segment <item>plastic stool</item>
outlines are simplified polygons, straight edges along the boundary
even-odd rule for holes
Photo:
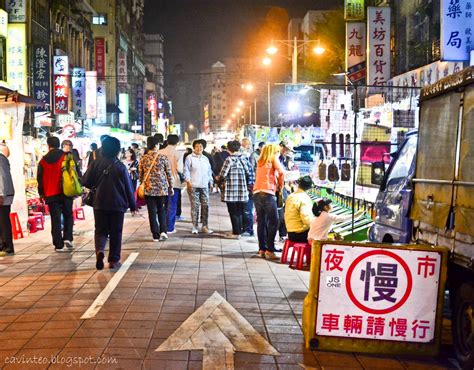
[[[44,217],[42,213],[40,212],[32,212],[29,218],[34,217],[36,222],[36,226],[37,230],[44,230]]]
[[[73,216],[74,220],[85,220],[85,216],[84,211],[82,207],[78,207],[73,210]]]
[[[306,259],[306,263],[308,267],[309,266],[311,261],[311,245],[307,243],[294,243],[291,257],[289,267],[293,267],[292,266],[294,262],[296,263],[295,268],[295,269],[302,270],[303,268],[304,263],[304,259]],[[295,257],[296,257],[296,261],[295,262]]]
[[[19,218],[17,213],[10,213],[10,219],[12,227],[12,231],[13,239],[24,238],[23,232],[21,226]]]
[[[284,243],[284,244],[281,257],[281,263],[284,264],[286,263],[288,259],[288,255],[290,248],[292,248],[298,243],[294,242],[293,242],[288,239],[286,239]]]
[[[35,216],[32,216],[28,218],[29,232],[32,233],[36,233],[37,231],[37,220]]]

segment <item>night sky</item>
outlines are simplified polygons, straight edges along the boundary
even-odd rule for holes
[[[145,0],[145,32],[150,33],[163,33],[165,40],[165,79],[169,79],[175,65],[182,64],[186,73],[197,73],[223,57],[232,56],[244,56],[248,50],[247,44],[255,32],[262,23],[271,7],[279,7],[286,8],[290,18],[303,17],[307,10],[323,9],[327,4],[336,5],[343,1],[299,0],[266,0],[260,1],[250,0]]]

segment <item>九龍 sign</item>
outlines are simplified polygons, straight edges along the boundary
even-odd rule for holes
[[[441,253],[432,251],[394,250],[352,246],[327,244],[322,246],[318,301],[316,320],[316,335],[326,336],[428,343],[434,340],[439,282],[441,267]]]

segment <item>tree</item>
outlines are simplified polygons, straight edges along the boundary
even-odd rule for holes
[[[344,12],[342,8],[338,8],[323,15],[322,19],[314,22],[314,31],[307,36],[312,40],[319,40],[321,46],[325,48],[325,52],[320,55],[308,54],[305,59],[304,67],[301,68],[301,76],[303,81],[320,82],[331,82],[332,78],[331,74],[343,72],[345,64],[345,27]]]

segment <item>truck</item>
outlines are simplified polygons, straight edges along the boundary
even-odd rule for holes
[[[392,153],[392,160],[385,172],[375,204],[376,214],[375,221],[369,232],[369,240],[378,243],[420,243],[446,247],[449,251],[447,286],[451,310],[452,333],[455,355],[464,368],[474,368],[474,159],[474,67],[471,66],[422,89],[420,95],[419,125],[418,130],[408,133],[405,140],[396,153]]]

